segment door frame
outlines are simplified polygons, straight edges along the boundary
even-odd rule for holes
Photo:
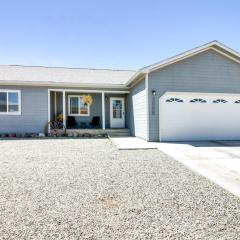
[[[125,128],[125,98],[123,97],[110,97],[110,102],[109,100],[110,104],[110,128]],[[112,100],[121,100],[122,102],[122,115],[123,127],[112,127],[113,116],[112,111],[113,113]]]

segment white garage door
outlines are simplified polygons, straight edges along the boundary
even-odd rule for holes
[[[167,93],[160,98],[159,103],[160,137],[160,141],[178,141],[201,140],[240,140],[240,95],[224,94],[185,93]]]

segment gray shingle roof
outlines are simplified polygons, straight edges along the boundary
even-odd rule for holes
[[[14,65],[6,66],[2,65],[0,68],[0,83],[8,82],[31,83],[61,84],[78,85],[84,84],[109,85],[123,85],[134,75],[135,71],[125,70],[119,70],[97,69],[71,68],[44,67],[32,66],[31,67]]]

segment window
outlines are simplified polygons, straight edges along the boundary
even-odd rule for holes
[[[88,104],[84,104],[83,100],[83,96],[76,96],[71,95],[68,99],[69,103],[68,115],[71,116],[89,116],[90,114],[90,106]]]
[[[217,99],[212,101],[214,102],[212,103],[227,103],[227,101],[223,99]]]
[[[112,100],[112,104],[113,116],[114,119],[122,119],[122,100],[119,100],[115,99],[117,100]]]
[[[21,114],[21,103],[20,91],[14,90],[0,90],[0,114],[2,115],[6,114],[13,115],[17,115]]]
[[[193,99],[189,101],[192,103],[207,103],[207,101],[203,99]]]
[[[169,98],[171,99],[167,99],[166,102],[182,102],[184,101],[178,98]]]

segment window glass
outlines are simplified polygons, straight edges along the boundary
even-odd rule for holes
[[[169,98],[171,99],[167,99],[166,102],[183,102],[183,100],[178,98]]]
[[[88,104],[84,104],[83,99],[83,97],[79,96],[71,96],[70,99],[70,114],[75,115],[88,115],[89,113],[89,106]]]
[[[223,99],[217,99],[212,102],[214,103],[227,103],[227,101]]]
[[[70,114],[78,114],[79,110],[78,112],[79,106],[78,107],[79,104],[78,97],[71,97],[70,100]]]
[[[80,97],[80,114],[84,115],[88,115],[88,105],[86,104],[84,104],[83,99],[84,98]]]
[[[7,112],[7,93],[5,92],[0,92],[0,112]]]
[[[112,101],[113,107],[113,118],[120,118],[121,120],[122,116],[122,101],[120,100],[114,100]]]
[[[8,111],[11,112],[18,112],[19,110],[18,95],[18,93],[16,92],[9,92],[8,95]]]
[[[207,101],[203,99],[193,99],[189,101],[192,103],[207,103]]]

